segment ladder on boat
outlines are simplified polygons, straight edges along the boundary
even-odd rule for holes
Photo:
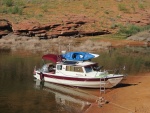
[[[100,78],[100,94],[105,94],[106,86],[106,78],[104,77],[102,78]]]

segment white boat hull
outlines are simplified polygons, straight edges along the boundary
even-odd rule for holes
[[[44,81],[53,83],[65,85],[70,86],[80,87],[93,88],[100,88],[101,84],[104,84],[104,87],[107,88],[111,88],[117,85],[123,78],[123,76],[122,75],[112,76],[105,78],[97,78],[99,77],[93,78],[85,78],[87,77],[81,78],[69,77],[57,75],[46,73],[45,72],[42,76],[44,77],[42,78]],[[41,80],[40,73],[37,73],[33,76],[37,79]]]

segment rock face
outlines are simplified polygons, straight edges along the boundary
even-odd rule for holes
[[[108,31],[82,31],[78,30],[79,28],[80,27],[85,24],[89,22],[88,20],[73,20],[71,21],[66,21],[62,23],[52,24],[51,23],[47,24],[43,24],[43,25],[37,22],[33,21],[26,21],[16,24],[12,24],[12,27],[14,34],[18,35],[27,36],[36,36],[38,37],[47,39],[56,38],[60,36],[80,36],[78,37],[86,35],[88,36],[89,34],[90,36],[93,35],[97,35],[109,33]]]
[[[4,19],[0,19],[0,38],[5,35],[10,34],[8,33],[12,32],[11,26],[10,22]]]
[[[87,36],[93,36],[97,35],[106,34],[110,32],[105,30],[100,31],[96,31],[90,30],[92,31],[86,31],[80,30],[81,27],[85,25],[90,23],[94,23],[94,21],[86,18],[84,17],[80,18],[74,18],[67,20],[62,21],[64,22],[58,23],[52,23],[42,24],[36,21],[28,20],[23,21],[19,23],[10,23],[9,21],[2,19],[4,20],[0,20],[0,37],[6,35],[11,32],[16,35],[25,36],[31,37],[34,36],[41,38],[47,39],[56,38],[60,36],[72,36],[76,37]]]

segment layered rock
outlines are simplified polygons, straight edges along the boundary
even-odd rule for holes
[[[0,38],[5,35],[10,34],[8,33],[12,32],[11,25],[9,21],[4,19],[0,19]]]
[[[108,31],[87,31],[79,30],[79,28],[85,24],[90,24],[88,23],[95,22],[90,20],[82,18],[74,18],[72,19],[63,21],[62,23],[54,23],[40,24],[40,23],[35,21],[31,21],[27,20],[16,24],[12,24],[13,33],[16,35],[29,36],[36,36],[38,37],[47,39],[56,38],[60,36],[79,36],[79,37],[83,36],[99,35],[109,33]]]
[[[140,26],[143,26],[150,25],[150,18],[149,20],[150,16],[150,13],[144,10],[140,10],[142,11],[136,12],[132,15],[134,16],[130,16],[126,14],[124,14],[123,18],[122,16],[120,21],[122,22],[120,23],[128,24],[126,23]]]

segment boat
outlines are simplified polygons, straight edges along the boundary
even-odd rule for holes
[[[53,83],[70,86],[80,87],[91,88],[100,88],[101,84],[105,84],[105,88],[111,88],[115,86],[119,83],[120,83],[124,76],[123,74],[120,74],[116,72],[114,73],[110,73],[106,70],[102,70],[102,68],[98,66],[98,63],[92,61],[86,60],[81,61],[75,60],[68,60],[64,59],[63,55],[48,54],[46,55],[45,55],[41,58],[45,61],[46,60],[52,61],[50,63],[46,63],[40,68],[38,69],[37,70],[35,66],[34,73],[34,77],[39,80],[48,82]]]
[[[99,56],[100,55],[96,54],[85,52],[68,52],[62,55],[62,57],[66,60],[80,61],[92,60],[90,59],[95,58]]]

